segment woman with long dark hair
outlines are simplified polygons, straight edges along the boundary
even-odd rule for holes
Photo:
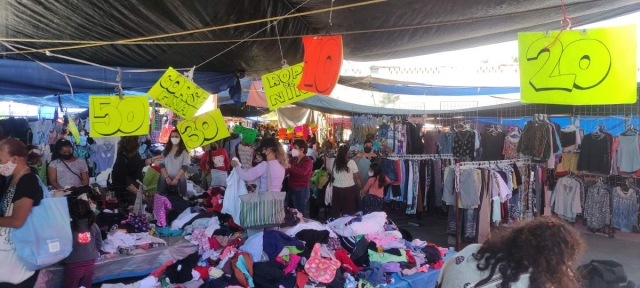
[[[130,205],[134,205],[139,186],[138,181],[143,181],[143,176],[142,171],[144,167],[162,158],[160,155],[142,160],[139,151],[139,136],[122,136],[119,142],[118,154],[113,166],[111,178],[113,186],[118,200],[123,208],[127,209]]]
[[[161,169],[161,176],[158,182],[158,192],[163,195],[165,195],[169,186],[177,187],[181,196],[186,196],[187,191],[186,174],[185,174],[191,162],[189,153],[186,149],[185,145],[179,134],[178,130],[173,130],[170,135],[170,139],[165,146],[163,153],[164,161],[159,165]]]
[[[56,142],[52,159],[54,160],[49,163],[48,172],[49,183],[56,189],[63,189],[67,187],[77,187],[87,185],[89,185],[89,177],[87,164],[84,160],[74,156],[74,149],[72,144],[69,140],[61,139]]]
[[[358,187],[362,187],[362,183],[358,172],[358,168],[355,162],[349,159],[349,147],[346,145],[342,145],[339,149],[335,160],[332,166],[328,168],[329,173],[333,175],[333,187],[331,215],[332,217],[336,218],[346,214],[351,215],[357,211],[357,207]]]
[[[372,163],[369,168],[368,173],[369,178],[360,193],[361,199],[362,197],[364,201],[363,213],[367,214],[372,212],[383,211],[383,206],[384,202],[383,198],[384,194],[384,187],[390,183],[390,181],[386,175],[382,171],[380,164],[376,163]]]
[[[502,237],[493,237],[482,244],[475,244],[468,246],[446,262],[439,276],[437,287],[441,288],[450,287],[507,287],[576,288],[580,286],[575,274],[571,270],[571,264],[577,260],[584,248],[584,244],[579,232],[560,219],[549,217],[539,217],[512,230]]]

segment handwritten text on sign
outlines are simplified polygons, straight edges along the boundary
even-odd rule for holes
[[[307,36],[302,39],[305,51],[304,58],[304,65],[302,79],[297,87],[304,91],[312,92],[317,94],[330,95],[332,91],[335,87],[339,78],[343,57],[343,48],[341,36]]]
[[[532,33],[519,33],[518,38],[522,102],[529,103],[562,104],[612,104],[635,103],[637,95],[636,61],[637,55],[637,36],[635,26],[623,26],[623,27],[555,32],[548,34],[542,32]]]
[[[177,124],[177,128],[184,142],[187,149],[192,149],[206,145],[215,141],[223,139],[230,136],[230,134],[223,117],[219,109],[215,109],[205,114],[203,114],[189,120],[182,121]]]
[[[303,64],[300,63],[262,76],[263,84],[269,108],[271,110],[308,98],[316,94],[315,93],[299,90],[298,85],[300,82],[303,68]]]
[[[122,100],[117,96],[90,96],[89,103],[89,113],[91,129],[91,136],[95,138],[119,136],[132,136],[149,134],[149,100],[147,96],[125,96]]]
[[[186,78],[177,71],[170,67],[152,88],[146,93],[151,97],[165,107],[171,110],[184,119],[189,119],[193,117],[210,95],[194,83]]]

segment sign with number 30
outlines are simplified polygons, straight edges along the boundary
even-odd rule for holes
[[[179,132],[187,149],[191,150],[225,138],[231,136],[225,122],[224,118],[221,113],[220,109],[216,109],[204,114],[200,115],[189,120],[180,121],[177,125],[177,129]]]
[[[91,129],[90,128],[91,136],[95,138],[121,136],[130,136],[145,135],[149,134],[150,117],[149,116],[149,100],[147,96],[125,96],[122,100],[117,96],[90,96],[89,101],[89,113]]]
[[[557,31],[550,33],[539,32],[533,33],[521,33],[518,36],[521,88],[521,100],[525,103],[561,104],[574,105],[619,104],[630,103],[635,103],[637,96],[637,35],[635,26],[622,26],[622,27],[585,30]]]

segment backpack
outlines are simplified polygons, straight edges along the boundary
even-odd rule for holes
[[[618,288],[622,287],[631,288],[635,287],[634,282],[629,281],[622,265],[617,262],[609,260],[593,260],[586,264],[582,265],[577,269],[578,274],[582,276],[583,280],[583,287],[588,288],[611,288],[615,287]]]

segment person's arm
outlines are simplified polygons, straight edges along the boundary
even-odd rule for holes
[[[0,227],[14,228],[18,228],[22,227],[30,213],[34,203],[33,199],[28,198],[24,197],[14,203],[13,212],[11,216],[5,217],[0,217]]]
[[[57,170],[55,167],[51,166],[49,166],[48,169],[48,175],[49,183],[56,189],[63,189],[63,187],[58,183],[57,178]]]
[[[362,182],[360,176],[358,172],[354,172],[356,173],[353,173],[355,182],[357,183],[355,184],[359,186],[357,187],[362,187]]]
[[[224,163],[224,165],[225,171],[229,171],[230,169],[230,161],[228,157],[227,153],[223,153]],[[236,154],[238,152],[237,148],[236,150]]]
[[[159,166],[161,169],[161,177],[163,177],[168,185],[169,185],[172,183],[173,179],[170,178],[167,171],[165,162],[166,160],[166,159],[161,163],[160,162]]]
[[[297,177],[301,175],[305,175],[312,171],[313,166],[313,162],[308,158],[297,165],[290,165],[290,167],[287,171],[292,175],[290,176],[295,176]],[[294,161],[290,162],[293,163]]]
[[[239,177],[243,180],[246,181],[253,181],[260,177],[261,176],[266,173],[267,165],[265,162],[261,162],[261,163],[254,167],[250,169],[245,171],[244,169],[234,169]]]
[[[348,163],[348,165],[349,171],[353,173],[355,182],[358,186],[356,186],[361,188],[363,187],[362,183],[362,179],[360,177],[358,172],[359,172],[357,165],[354,160],[350,160]]]
[[[367,190],[368,191],[370,189],[375,181],[375,179],[373,178],[369,178],[366,183],[365,185],[366,186],[362,188],[360,192],[361,197],[363,197]],[[356,174],[358,174],[357,172]]]
[[[206,176],[209,172],[209,170],[207,168],[208,161],[210,156],[208,151],[203,154],[199,163],[199,166],[202,172],[203,171]]]
[[[94,223],[91,228],[92,232],[92,236],[95,242],[96,247],[98,251],[102,251],[103,243],[102,237],[101,235],[100,228]]]

